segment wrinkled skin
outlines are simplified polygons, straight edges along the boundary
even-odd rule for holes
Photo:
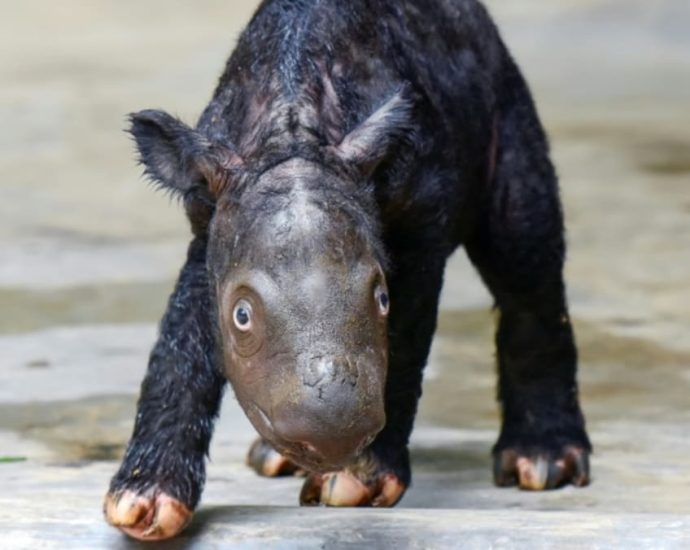
[[[422,375],[434,333],[446,259],[461,244],[492,294],[499,314],[496,342],[502,427],[493,451],[495,484],[537,490],[588,484],[590,444],[578,400],[576,376],[577,355],[563,281],[565,241],[558,185],[546,138],[528,88],[484,7],[474,0],[265,0],[241,37],[212,98],[195,129],[162,111],[143,111],[131,116],[131,130],[148,177],[182,199],[194,234],[186,262],[168,306],[141,390],[133,436],[106,498],[105,519],[131,536],[144,540],[171,538],[185,527],[199,501],[205,480],[205,459],[227,379],[261,437],[248,456],[249,465],[264,476],[307,473],[300,500],[303,505],[394,506],[411,482],[408,442],[421,393]]]
[[[211,267],[217,287],[225,370],[244,409],[259,433],[287,456],[309,470],[329,470],[344,466],[369,444],[385,423],[384,394],[387,359],[387,290],[382,265],[346,210],[337,209],[338,190],[333,201],[322,200],[325,185],[332,185],[335,191],[347,185],[301,160],[290,160],[265,173],[242,198],[238,209],[235,201],[220,205],[211,232]],[[239,324],[235,316],[248,312],[246,329]],[[261,206],[259,219],[252,205]],[[313,198],[317,190],[321,205]]]

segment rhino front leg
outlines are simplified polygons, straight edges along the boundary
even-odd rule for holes
[[[225,381],[218,368],[206,268],[206,241],[199,237],[190,244],[187,262],[182,270],[161,325],[160,336],[151,354],[147,373],[142,384],[134,430],[121,466],[111,482],[104,506],[106,521],[133,537],[142,540],[162,540],[175,536],[188,524],[199,501],[205,479],[205,463],[214,423],[221,402]]]
[[[498,486],[518,485],[521,489],[536,490],[552,489],[568,484],[583,486],[589,482],[589,456],[591,448],[578,398],[576,345],[568,311],[563,273],[566,249],[562,211],[556,174],[549,158],[548,144],[527,88],[516,66],[507,70],[499,104],[499,126],[495,173],[473,237],[466,245],[469,255],[494,297],[500,317],[496,336],[500,399],[503,419],[500,436],[494,448],[494,477]]]

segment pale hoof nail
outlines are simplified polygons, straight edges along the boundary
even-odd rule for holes
[[[531,460],[525,457],[520,457],[517,461],[517,466],[520,488],[524,490],[541,491],[545,489],[547,485],[549,470],[549,461],[543,457],[537,457],[536,460]]]
[[[555,489],[569,483],[577,487],[582,487],[588,485],[590,479],[589,474],[589,453],[585,450],[575,447],[568,447],[558,456],[552,457],[547,454],[521,454],[513,449],[506,449],[497,454],[494,459],[494,479],[497,486],[504,487],[519,485],[520,489],[532,491],[539,491]]]
[[[397,476],[391,475],[386,475],[382,482],[380,493],[372,502],[372,507],[393,507],[400,501],[406,490],[405,486],[400,481]]]
[[[367,487],[363,483],[350,473],[344,472],[332,473],[323,475],[323,483],[321,493],[321,503],[327,506],[338,507],[356,507],[362,505],[370,500],[370,493]]]
[[[129,490],[119,495],[107,494],[104,509],[105,516],[108,523],[118,528],[131,537],[143,541],[157,541],[169,539],[180,533],[190,522],[193,514],[188,508],[175,499],[163,493],[151,496],[141,496]]]
[[[279,453],[266,441],[262,439],[257,439],[252,445],[248,453],[246,463],[259,475],[265,477],[277,477],[295,475],[300,475],[302,470],[288,459]]]
[[[300,497],[300,503],[304,506],[310,506],[321,505],[333,507],[362,507],[366,506],[379,507],[392,507],[401,499],[406,489],[397,476],[390,474],[382,474],[370,484],[365,483],[354,474],[348,471],[342,471],[323,474],[311,474],[305,482]]]

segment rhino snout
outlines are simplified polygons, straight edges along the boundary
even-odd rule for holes
[[[343,466],[372,442],[376,435],[385,426],[385,416],[382,386],[377,376],[370,376],[367,370],[373,368],[346,357],[327,358],[317,357],[310,361],[305,367],[301,377],[302,381],[301,393],[298,399],[280,405],[274,409],[272,425],[275,436],[289,448],[289,454],[298,462],[302,461],[312,469],[330,469]]]

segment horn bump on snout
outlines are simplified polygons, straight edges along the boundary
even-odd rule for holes
[[[346,357],[330,359],[318,356],[311,359],[305,369],[302,375],[302,380],[305,386],[312,388],[316,388],[326,383],[337,384],[345,384],[355,388],[359,378],[359,368],[356,361]]]

